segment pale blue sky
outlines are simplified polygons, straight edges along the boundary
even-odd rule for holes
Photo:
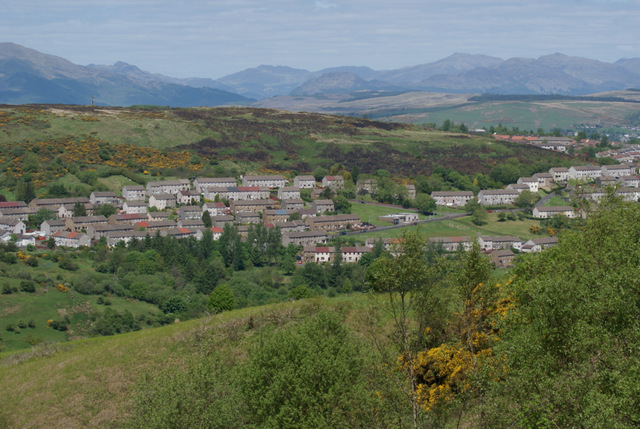
[[[127,62],[147,71],[178,77],[202,77],[217,78],[263,64],[282,65],[314,71],[329,67],[348,65],[363,65],[378,70],[386,70],[436,61],[457,52],[491,55],[505,59],[512,57],[537,57],[558,52],[611,62],[621,58],[640,57],[640,0],[540,0],[536,2],[523,2],[516,0],[381,1],[375,0],[177,0],[4,0],[0,12],[0,41],[16,43],[49,54],[61,56],[77,64],[112,64],[117,61]]]

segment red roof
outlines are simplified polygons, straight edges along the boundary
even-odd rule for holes
[[[316,247],[315,250],[317,252],[329,252],[329,247]]]
[[[214,233],[221,233],[225,230],[223,228],[219,227],[211,227],[210,230]]]
[[[134,225],[136,225],[140,227],[147,228],[151,225],[146,221],[140,221],[142,222],[138,222]]]
[[[24,202],[20,201],[8,201],[4,202],[0,202],[0,208],[12,208],[17,207],[15,208],[24,207],[26,204]]]
[[[178,228],[180,232],[185,233],[183,234],[188,234],[192,231],[187,228]]]

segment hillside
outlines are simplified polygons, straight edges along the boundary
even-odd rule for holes
[[[477,245],[468,252],[450,257],[435,257],[424,252],[424,243],[418,235],[407,235],[396,256],[376,259],[365,276],[372,289],[368,294],[306,300],[226,312],[214,316],[126,334],[36,347],[32,350],[0,354],[0,393],[4,399],[0,417],[2,427],[213,427],[455,427],[527,428],[548,426],[544,422],[554,422],[557,427],[636,427],[640,417],[636,383],[640,360],[638,353],[638,293],[632,279],[638,277],[638,238],[639,205],[606,198],[602,209],[592,214],[581,229],[561,236],[558,246],[538,254],[521,255],[516,268],[507,277],[493,276]]]
[[[503,142],[495,142],[492,138],[432,130],[408,124],[381,122],[358,118],[307,113],[296,113],[254,108],[200,108],[196,109],[144,108],[108,108],[55,105],[17,106],[0,107],[0,144],[7,149],[41,147],[40,157],[50,161],[56,158],[58,147],[70,144],[77,148],[78,161],[93,164],[106,163],[115,167],[128,167],[160,174],[163,166],[184,169],[185,174],[195,173],[206,165],[213,166],[221,162],[232,163],[240,173],[263,170],[310,172],[319,166],[327,168],[339,162],[349,169],[356,166],[364,173],[372,173],[379,169],[386,169],[398,176],[410,177],[419,174],[430,174],[438,165],[465,173],[487,172],[495,165],[509,158],[515,158],[525,164],[544,163],[553,166],[571,162],[568,156],[527,146]],[[164,152],[153,155],[148,153],[137,160],[126,154],[127,147],[150,147]],[[108,147],[100,158],[98,151],[79,149],[85,144]],[[4,159],[5,163],[20,164],[22,159]],[[200,158],[193,158],[185,151],[197,154]],[[162,157],[174,160],[163,164]]]

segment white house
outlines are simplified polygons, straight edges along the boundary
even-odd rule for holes
[[[146,190],[144,186],[138,185],[127,185],[122,188],[122,195],[125,200],[130,201],[141,201],[145,200],[146,196]]]
[[[308,175],[303,175],[301,176],[296,176],[294,179],[294,187],[296,187],[302,189],[311,189],[315,188],[316,182],[314,176]]]
[[[512,204],[519,195],[519,191],[504,189],[498,190],[481,190],[478,194],[478,202],[482,205],[488,206],[499,205],[507,205]]]
[[[475,197],[472,191],[432,191],[431,196],[435,201],[437,206],[462,207],[469,201]]]
[[[547,207],[537,206],[532,209],[532,216],[535,218],[542,219],[551,218],[558,214],[564,215],[568,218],[574,218],[578,217],[578,215],[574,208],[569,206],[551,206]]]
[[[174,207],[176,206],[176,195],[169,193],[160,193],[156,194],[152,194],[149,198],[148,204],[150,208],[153,207],[157,208],[159,210],[163,210],[167,208]]]

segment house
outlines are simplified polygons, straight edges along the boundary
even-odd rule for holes
[[[519,191],[504,189],[498,190],[481,190],[478,194],[478,202],[482,205],[486,206],[505,205],[513,204],[515,200],[519,195]]]
[[[47,220],[41,223],[40,228],[44,236],[49,237],[54,233],[58,231],[62,231],[66,230],[66,224],[65,220],[61,219],[56,219],[54,220]]]
[[[235,178],[232,177],[214,178],[197,177],[193,183],[195,191],[199,193],[203,193],[205,189],[209,188],[220,187],[233,187],[237,186],[237,182]]]
[[[535,206],[532,211],[532,216],[535,218],[542,219],[551,218],[559,214],[566,216],[568,218],[574,218],[578,217],[578,214],[573,207],[567,206],[548,206],[550,207]]]
[[[596,166],[573,166],[569,168],[569,179],[578,180],[593,180],[602,175],[602,171],[600,167]]]
[[[179,228],[185,228],[195,230],[199,230],[205,228],[205,226],[204,222],[200,219],[190,219],[188,220],[179,220],[177,224],[178,229]]]
[[[284,232],[283,230],[282,237],[282,243],[285,248],[290,244],[293,244],[299,246],[314,246],[317,244],[324,244],[327,242],[328,236],[326,233],[319,231],[302,231]]]
[[[538,180],[538,187],[549,188],[553,187],[554,181],[554,176],[550,173],[537,173],[532,176],[533,178]]]
[[[575,143],[571,138],[565,137],[558,137],[547,136],[543,137],[540,137],[530,143],[535,146],[543,149],[561,152],[567,152],[569,147]]]
[[[224,229],[220,227],[211,227],[210,230],[212,232],[212,236],[214,241],[219,240],[221,236],[224,231]],[[196,239],[198,240],[202,240],[205,229],[199,229],[196,233]]]
[[[506,189],[510,190],[514,190],[518,192],[519,193],[521,193],[526,190],[526,191],[530,191],[530,186],[526,184],[510,184],[506,186]]]
[[[306,231],[307,225],[303,221],[299,220],[294,221],[276,222],[273,223],[263,222],[267,228],[276,227],[280,228],[282,233],[289,232],[301,232]]]
[[[152,221],[170,220],[169,219],[172,214],[168,212],[156,211],[150,211],[152,212],[147,212],[147,220]]]
[[[144,240],[149,233],[146,231],[141,231],[132,230],[128,231],[118,231],[108,232],[106,235],[107,245],[110,247],[115,247],[120,242],[127,244],[133,240]]]
[[[98,216],[93,216],[75,217],[67,218],[65,222],[65,226],[68,231],[78,232],[84,229],[85,231],[89,226],[98,225],[107,225],[108,219],[104,216],[100,215]]]
[[[474,195],[472,191],[435,191],[431,193],[431,197],[436,201],[436,205],[443,206],[456,207],[460,207],[464,206],[467,202],[474,198]]]
[[[520,238],[513,236],[488,236],[482,235],[478,237],[478,244],[482,250],[489,251],[499,249],[508,249],[513,248],[519,250],[522,246],[522,241]]]
[[[352,225],[356,225],[361,223],[359,216],[352,214],[340,214],[338,215],[322,216],[310,217],[305,220],[310,230],[315,231],[321,230],[322,231],[334,231],[348,228]]]
[[[343,176],[336,175],[338,176],[325,176],[322,180],[322,187],[326,188],[330,188],[335,191],[344,188],[344,180]]]
[[[12,234],[25,234],[26,230],[26,226],[24,222],[20,220],[14,219],[10,219],[0,218],[0,229],[9,231]]]
[[[143,229],[149,231],[159,231],[165,229],[175,228],[177,225],[175,221],[169,220],[160,220],[158,221],[142,221],[135,223],[134,227],[139,230]]]
[[[77,248],[84,246],[89,246],[91,242],[87,234],[76,232],[62,231],[58,231],[52,235],[54,239],[56,246],[64,247]]]
[[[108,225],[99,224],[89,226],[86,230],[86,233],[91,240],[98,240],[102,238],[106,238],[109,233],[120,232],[125,232],[132,231],[135,229],[133,225],[129,224]]]
[[[553,181],[556,183],[561,183],[566,182],[569,178],[569,169],[562,167],[554,167],[549,170],[549,175],[550,173],[553,177]]]
[[[532,177],[526,178],[522,177],[518,179],[517,184],[524,184],[528,186],[529,186],[529,191],[533,193],[538,193],[539,183],[537,179]]]
[[[224,203],[220,202],[208,202],[202,205],[203,211],[208,211],[211,216],[225,215],[229,213],[229,209]]]
[[[159,193],[155,194],[150,195],[148,204],[149,208],[155,208],[159,210],[163,210],[167,208],[171,208],[176,206],[177,200],[175,194],[167,193]]]
[[[76,210],[76,204],[64,204],[57,207],[57,214],[58,218],[62,219],[66,218],[73,217]],[[77,203],[84,207],[84,212],[85,210],[86,215],[92,215],[94,207],[92,204],[88,203],[87,204],[81,203]]]
[[[26,207],[6,208],[0,208],[0,218],[9,219],[13,219],[20,220],[24,222],[28,221],[30,215],[35,214],[41,209],[24,206]]]
[[[156,181],[152,182],[148,182],[146,186],[146,190],[148,195],[155,194],[167,194],[177,195],[180,190],[190,190],[190,183],[188,179],[177,179],[179,180]]]
[[[178,209],[177,214],[178,220],[200,219],[202,218],[203,210],[198,206],[183,206]]]
[[[224,227],[225,224],[230,223],[228,224],[232,224],[236,221],[235,220],[234,216],[228,215],[220,215],[216,216],[212,216],[211,218],[213,227]]]
[[[429,237],[427,241],[428,244],[436,246],[442,246],[443,251],[452,252],[456,252],[461,248],[467,251],[471,249],[473,244],[473,239],[467,236],[455,236],[453,237]]]
[[[72,198],[49,198],[41,199],[37,198],[33,200],[29,203],[29,207],[42,208],[47,208],[56,212],[61,205],[68,205],[73,206],[77,203],[88,205],[91,201],[87,198],[81,197],[74,197]]]
[[[334,257],[335,249],[334,247],[320,246],[306,246],[303,250],[303,259],[305,262],[324,263],[329,263],[333,261]]]
[[[133,225],[138,222],[145,221],[148,219],[148,216],[144,214],[139,214],[117,214],[111,215],[108,219],[108,224],[113,225],[124,224],[128,224]]]
[[[176,227],[174,228],[161,230],[160,234],[164,237],[176,238],[177,239],[182,239],[190,237],[196,238],[198,230],[196,229],[184,228]]]
[[[498,268],[508,268],[513,267],[514,260],[516,255],[509,249],[501,249],[499,250],[494,250],[489,253],[490,259],[493,264]]]
[[[373,249],[365,246],[345,246],[340,249],[342,253],[342,261],[345,263],[358,263],[362,256],[373,251]]]
[[[190,190],[180,190],[177,194],[176,199],[178,204],[192,204],[199,203],[201,199],[201,196],[199,192]]]
[[[529,240],[522,245],[521,251],[527,253],[535,252],[539,252],[545,249],[555,246],[558,242],[557,237],[543,237],[539,238],[536,238]]]
[[[238,212],[235,218],[236,224],[258,224],[262,221],[259,213],[253,212]]]
[[[601,167],[602,175],[609,176],[617,178],[634,175],[636,174],[636,169],[635,165],[626,163],[628,164],[608,165],[604,165]]]
[[[115,193],[111,191],[104,192],[92,192],[89,197],[90,203],[95,205],[100,204],[110,204],[115,206],[119,206],[119,200]]]
[[[122,197],[127,201],[145,201],[147,192],[145,187],[140,185],[127,185],[122,188]]]
[[[378,187],[378,183],[376,179],[367,178],[369,179],[359,179],[356,184],[356,194],[373,194],[377,193]]]
[[[277,195],[278,199],[283,200],[296,199],[300,199],[300,188],[296,187],[282,187],[278,189],[278,193]]]
[[[312,203],[312,209],[316,212],[314,213],[321,214],[327,212],[335,212],[335,208],[333,200],[329,199],[323,199],[319,200],[314,200]]]
[[[29,246],[34,246],[35,248],[36,242],[35,236],[31,235],[19,234],[14,235],[16,239],[15,243],[17,247],[21,248],[25,248]]]
[[[636,187],[634,188],[640,187],[640,176],[636,175],[630,175],[628,176],[624,176],[620,177],[617,179],[620,184],[624,187]]]
[[[410,184],[405,185],[405,186],[407,194],[407,198],[410,199],[415,199],[416,197],[416,189],[415,185],[411,184]]]
[[[259,175],[257,176],[244,176],[242,179],[242,186],[248,187],[250,186],[254,187],[258,187],[277,188],[286,186],[286,180],[283,176],[279,175]]]
[[[0,204],[0,209],[9,209],[16,208],[27,207],[27,204],[23,201],[1,201]]]
[[[384,215],[377,218],[381,221],[390,222],[396,224],[405,223],[403,224],[417,222],[418,220],[418,214],[414,212],[409,213],[401,213]]]
[[[265,210],[263,213],[263,222],[266,223],[287,222],[289,218],[293,212],[288,210],[282,209],[273,209],[269,210]]]
[[[282,200],[281,205],[282,209],[284,209],[294,211],[304,209],[305,204],[303,200],[299,198],[295,198],[297,199],[292,199]]]
[[[268,199],[261,199],[259,200],[232,200],[230,203],[231,207],[231,213],[236,214],[243,211],[261,212],[267,209],[274,208],[276,205],[275,201]]]
[[[122,208],[124,213],[130,214],[134,213],[139,214],[143,214],[147,212],[147,204],[143,201],[125,201]]]
[[[315,188],[316,184],[316,182],[314,176],[310,175],[302,175],[300,176],[296,176],[294,179],[294,183],[293,181],[294,187],[301,189],[311,189]]]

